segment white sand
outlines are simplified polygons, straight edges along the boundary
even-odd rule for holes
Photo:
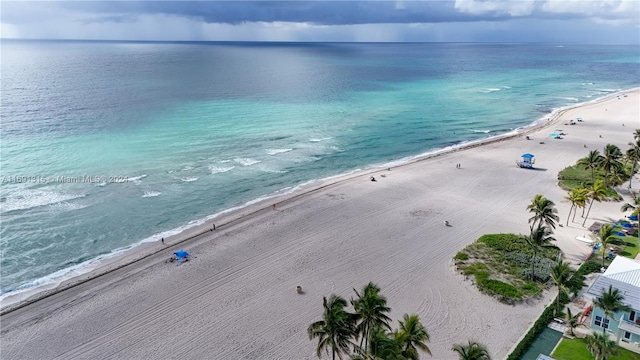
[[[269,204],[259,204],[216,221],[218,229],[195,240],[176,245],[144,259],[1,316],[3,359],[166,359],[314,359],[316,342],[307,339],[306,326],[322,317],[322,297],[335,293],[349,298],[368,281],[378,283],[392,308],[391,318],[398,319],[405,313],[417,313],[431,334],[432,359],[457,359],[450,346],[473,338],[485,344],[495,359],[503,359],[555,295],[547,292],[544,299],[528,305],[508,306],[484,295],[454,270],[452,259],[456,252],[483,234],[503,232],[528,233],[526,206],[537,192],[556,202],[563,225],[570,207],[556,181],[558,171],[610,142],[626,150],[634,129],[640,126],[639,92],[635,90],[619,100],[614,97],[564,112],[555,123],[529,134],[535,139],[527,141],[523,136],[458,151],[392,169],[375,171],[377,182],[368,181],[371,174],[354,174],[347,180],[327,181],[321,189],[280,201],[275,212]],[[579,222],[557,229],[558,244],[575,263],[590,251],[590,247],[574,238],[589,233]],[[619,202],[594,204],[587,227],[595,220],[605,221],[622,217]],[[180,266],[164,262],[171,252],[183,247],[197,258]],[[525,152],[535,153],[537,170],[518,169],[514,162]],[[549,139],[548,134],[559,128],[568,134],[561,140]],[[562,125],[578,115],[585,120],[574,126]],[[163,246],[153,243],[140,251],[149,253]],[[139,252],[117,261],[122,262],[141,257]],[[303,286],[304,295],[295,294],[296,285]],[[221,226],[231,219],[243,219]],[[174,244],[180,237],[166,240]],[[445,219],[453,226],[443,226]],[[638,177],[633,186],[640,186]]]

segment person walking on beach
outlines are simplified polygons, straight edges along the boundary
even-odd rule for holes
[[[162,244],[164,245],[165,244],[164,237],[162,237],[161,240]]]

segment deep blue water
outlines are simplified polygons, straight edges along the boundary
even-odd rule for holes
[[[0,170],[1,270],[0,285],[3,293],[69,276],[69,268],[119,249],[176,232],[224,210],[318,179],[360,168],[402,160],[437,149],[512,131],[546,117],[553,109],[598,98],[612,92],[640,86],[640,48],[634,46],[527,44],[173,43],[19,41],[2,40]]]

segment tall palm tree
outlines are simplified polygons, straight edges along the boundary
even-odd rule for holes
[[[591,354],[595,356],[595,360],[605,360],[611,355],[615,353],[616,345],[615,341],[611,340],[607,334],[600,334],[596,332],[584,338],[587,342],[587,347],[591,353]]]
[[[591,169],[591,179],[593,183],[595,180],[595,170],[599,168],[603,158],[598,150],[591,150],[587,156],[587,157],[583,158],[578,161],[578,165],[580,165],[587,169]]]
[[[633,177],[637,171],[636,167],[640,161],[640,138],[635,143],[629,142],[628,144],[630,147],[625,154],[627,161],[631,162],[631,166],[632,166],[629,178],[629,188],[631,188],[631,183]]]
[[[572,211],[574,212],[573,221],[575,221],[575,217],[578,207],[583,207],[586,202],[587,196],[587,190],[583,188],[574,188],[565,198],[565,200],[568,200],[571,204],[570,210],[568,214],[567,219],[566,225],[568,226],[570,216]]]
[[[583,209],[582,211],[582,215],[580,216],[584,216],[584,210],[586,208],[586,204],[588,200],[588,189],[584,188],[578,188],[580,189],[576,189],[576,207],[581,207]],[[575,218],[577,210],[577,208],[576,209],[573,216],[572,221],[575,222]]]
[[[371,329],[378,327],[389,330],[391,330],[389,323],[392,320],[385,314],[389,313],[390,309],[387,305],[387,299],[379,294],[381,288],[370,282],[363,287],[362,293],[358,293],[354,288],[357,298],[350,301],[359,317],[359,322],[357,326],[358,333],[361,337],[360,346],[361,348],[364,340],[364,348],[367,348]]]
[[[343,298],[336,295],[331,295],[329,299],[325,297],[323,299],[324,315],[322,320],[314,322],[309,326],[307,331],[310,339],[318,338],[318,344],[316,350],[316,354],[320,359],[322,350],[332,353],[332,359],[336,359],[336,355],[342,360],[342,353],[348,354],[350,346],[352,345],[351,338],[356,335],[356,331],[354,318],[354,314],[348,313],[345,309],[349,303]]]
[[[626,203],[621,207],[621,211],[624,212],[630,210],[632,210],[632,214],[634,213],[639,216],[638,217],[638,231],[639,243],[640,241],[640,195],[635,195],[631,203]]]
[[[560,311],[560,297],[562,292],[568,296],[568,289],[566,285],[573,272],[568,262],[561,261],[561,262],[552,267],[550,275],[553,282],[558,288],[558,294],[556,300],[556,311]]]
[[[575,336],[574,330],[579,324],[579,319],[582,314],[582,312],[578,312],[577,314],[573,315],[570,308],[571,307],[567,307],[566,310],[567,328],[568,326],[569,333],[571,336]]]
[[[628,311],[631,309],[623,303],[624,297],[617,288],[613,288],[609,285],[608,291],[602,290],[601,295],[595,299],[594,304],[597,307],[601,308],[604,312],[604,318],[602,324],[604,335],[606,328],[606,322],[608,318],[613,316],[613,314],[619,311]]]
[[[636,141],[640,140],[640,129],[635,129],[633,136]]]
[[[557,215],[557,210],[555,207],[555,203],[542,195],[536,194],[532,200],[530,205],[527,206],[527,210],[534,215],[529,219],[530,226],[530,230],[532,230],[538,225],[545,224],[555,230],[556,223],[555,222],[559,221],[559,217]]]
[[[452,350],[458,354],[460,360],[491,360],[489,353],[485,346],[475,341],[469,340],[468,345],[458,344],[453,344]]]
[[[584,226],[589,215],[592,206],[594,201],[600,202],[607,197],[607,188],[602,180],[597,180],[588,190],[588,195],[590,202],[589,208],[585,217],[582,225]]]
[[[619,147],[615,145],[611,144],[607,144],[604,149],[601,162],[600,163],[600,167],[604,170],[605,174],[609,174],[613,173],[615,169],[622,166],[622,153]]]
[[[405,321],[399,321],[399,329],[394,333],[394,337],[402,344],[402,355],[408,360],[419,360],[418,348],[419,349],[431,355],[429,347],[424,343],[430,341],[430,336],[417,315],[412,315],[404,314],[403,319]]]
[[[532,250],[533,254],[531,262],[532,269],[531,274],[531,279],[533,282],[535,278],[534,274],[535,268],[535,260],[537,253],[546,247],[557,247],[551,244],[550,245],[550,241],[555,240],[551,235],[552,231],[545,226],[540,224],[535,230],[533,230],[529,236],[525,237],[525,240],[530,249]]]
[[[597,233],[598,238],[602,244],[601,248],[602,252],[602,265],[604,268],[605,260],[606,249],[610,242],[616,238],[616,233],[618,228],[613,226],[612,224],[604,224],[599,230],[598,235]]]

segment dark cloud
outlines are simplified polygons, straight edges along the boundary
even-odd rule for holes
[[[249,22],[303,22],[321,25],[346,25],[392,23],[432,23],[506,19],[510,16],[503,14],[492,14],[476,15],[463,13],[456,10],[452,1],[410,1],[406,2],[384,1],[212,1],[107,1],[91,2],[64,2],[59,4],[65,8],[91,13],[95,12],[137,14],[161,14],[193,18],[209,23],[218,23],[237,24]]]

